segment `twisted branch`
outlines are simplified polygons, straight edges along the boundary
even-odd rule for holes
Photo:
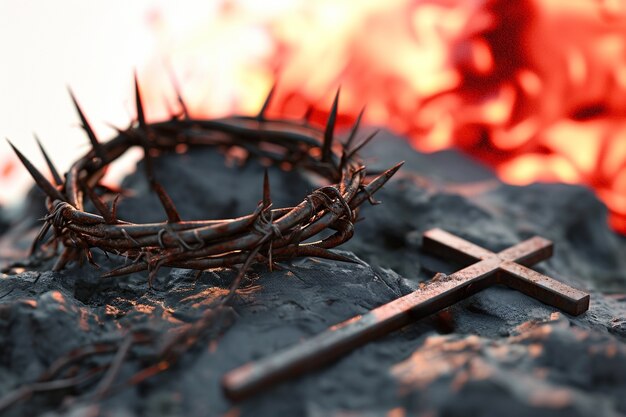
[[[179,327],[154,356],[151,366],[144,368],[123,384],[136,384],[169,368],[213,326],[221,330],[224,310],[231,302],[249,267],[255,263],[267,262],[272,269],[276,260],[285,260],[300,256],[309,256],[349,262],[353,260],[329,250],[352,238],[359,208],[365,201],[376,203],[372,196],[400,169],[401,163],[374,178],[368,178],[365,167],[357,154],[370,137],[353,147],[362,114],[358,118],[345,145],[334,140],[339,94],[335,97],[327,124],[323,130],[310,125],[306,118],[302,121],[268,119],[265,114],[271,100],[273,88],[257,116],[239,116],[210,120],[191,119],[181,97],[177,95],[184,113],[166,121],[150,124],[146,122],[138,83],[135,77],[135,97],[138,120],[105,144],[99,141],[74,96],[72,98],[92,147],[86,154],[72,165],[63,180],[40,144],[53,179],[51,184],[18,149],[10,144],[37,184],[47,195],[44,223],[32,246],[32,253],[61,246],[62,250],[55,263],[54,270],[63,269],[70,261],[92,261],[91,249],[96,248],[132,261],[101,276],[112,277],[147,270],[150,286],[159,269],[163,266],[194,269],[200,272],[211,268],[240,266],[227,294],[205,312],[199,320]],[[172,200],[156,179],[151,154],[175,151],[181,145],[188,147],[242,148],[252,156],[267,159],[279,166],[284,164],[313,172],[324,178],[328,183],[309,194],[295,207],[273,208],[267,171],[263,182],[262,199],[252,213],[238,218],[218,220],[182,220]],[[162,335],[140,331],[131,331],[123,340],[98,343],[78,349],[55,361],[35,383],[17,388],[0,399],[0,411],[37,393],[79,386],[103,374],[93,394],[97,400],[112,392],[121,366],[135,345],[158,345]],[[96,191],[108,188],[99,183],[108,165],[134,146],[143,148],[147,178],[163,207],[167,219],[160,223],[136,224],[117,218],[118,194],[110,208]],[[90,356],[113,356],[109,363],[95,367],[87,360]],[[318,241],[309,241],[328,228],[336,232]],[[85,197],[91,201],[98,213],[85,211]],[[53,235],[39,246],[51,230]]]
[[[138,120],[125,130],[118,130],[118,136],[105,143],[99,142],[77,100],[71,95],[92,148],[72,165],[63,180],[42,147],[54,181],[50,182],[13,146],[16,153],[38,185],[47,195],[48,214],[44,218],[44,224],[33,246],[35,251],[50,229],[54,235],[41,247],[64,247],[53,269],[63,269],[68,262],[86,259],[92,263],[91,249],[95,248],[135,261],[104,273],[102,277],[115,277],[139,271],[149,271],[149,284],[161,266],[202,270],[218,267],[232,267],[242,264],[251,256],[251,263],[268,261],[271,269],[274,261],[301,256],[312,256],[343,260],[347,259],[328,250],[351,238],[359,206],[365,201],[374,202],[372,196],[399,170],[400,163],[374,179],[367,177],[365,167],[356,153],[371,137],[356,147],[352,146],[361,118],[357,119],[347,143],[343,145],[334,139],[335,121],[337,117],[339,91],[334,100],[327,124],[323,130],[310,125],[307,121],[268,119],[265,114],[271,99],[273,88],[258,115],[206,120],[190,119],[188,115],[174,116],[170,120],[150,124],[146,122],[139,86],[135,77],[135,97]],[[182,144],[188,147],[216,147],[226,150],[237,147],[245,150],[252,156],[268,159],[275,165],[285,164],[313,172],[324,178],[329,184],[314,191],[295,207],[272,208],[269,180],[266,176],[263,186],[263,200],[251,214],[239,218],[218,220],[182,220],[172,200],[155,176],[152,159],[153,154],[173,151]],[[150,185],[162,204],[167,220],[160,223],[136,224],[117,219],[116,202],[110,208],[95,190],[103,188],[99,183],[107,166],[136,145],[144,150],[146,173]],[[304,244],[329,227],[337,231],[330,238]],[[85,197],[91,201],[97,212],[91,213],[85,210]]]

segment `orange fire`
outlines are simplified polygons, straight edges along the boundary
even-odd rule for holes
[[[492,166],[504,181],[515,185],[547,180],[590,185],[610,209],[612,227],[626,234],[626,117],[626,6],[623,2],[592,0],[474,0],[316,1],[303,1],[273,2],[232,1],[223,3],[203,26],[179,36],[179,41],[160,47],[183,88],[184,95],[198,114],[215,116],[235,111],[254,113],[275,80],[279,88],[271,109],[276,115],[299,117],[312,105],[315,119],[323,122],[334,90],[341,85],[343,122],[352,122],[363,106],[367,104],[366,123],[384,126],[409,138],[415,147],[426,152],[456,146]],[[154,13],[152,23],[158,34],[173,31],[167,14]],[[163,86],[165,75],[150,70],[150,84]]]
[[[306,0],[227,0],[204,3],[195,8],[164,2],[148,13],[146,21],[152,34],[151,45],[160,54],[139,70],[152,119],[168,116],[166,103],[175,103],[173,91],[162,96],[174,73],[189,108],[198,116],[219,116],[234,113],[255,114],[273,83],[279,84],[270,114],[299,118],[311,105],[314,121],[324,121],[336,88],[341,86],[341,124],[351,123],[366,104],[365,123],[383,126],[409,138],[415,147],[427,152],[456,146],[493,167],[504,181],[514,184],[549,181],[584,184],[592,188],[609,208],[613,228],[626,234],[626,98],[626,3],[622,0],[320,0],[313,2]]]

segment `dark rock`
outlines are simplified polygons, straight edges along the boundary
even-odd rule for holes
[[[554,184],[514,187],[501,184],[488,170],[452,151],[430,155],[415,153],[402,140],[384,137],[366,150],[372,169],[384,169],[405,158],[407,163],[396,179],[376,196],[383,205],[364,208],[353,239],[340,249],[361,262],[356,265],[304,258],[283,265],[284,270],[271,272],[260,266],[249,273],[234,303],[235,316],[221,337],[207,335],[176,364],[162,374],[95,401],[95,384],[84,384],[78,389],[39,394],[8,409],[7,415],[86,415],[97,405],[102,415],[193,416],[355,415],[608,416],[626,414],[626,298],[619,293],[626,293],[626,242],[607,228],[605,207],[585,188]],[[227,289],[234,272],[222,270],[204,273],[197,279],[192,271],[174,270],[159,275],[154,289],[148,289],[145,274],[103,281],[94,267],[74,265],[59,274],[40,270],[0,278],[0,398],[15,387],[32,382],[58,357],[79,346],[120,339],[128,329],[149,328],[164,341],[174,328],[197,320]],[[591,310],[574,318],[507,288],[493,287],[453,306],[442,315],[424,319],[357,350],[328,367],[276,387],[239,405],[224,399],[218,382],[225,372],[252,359],[263,357],[409,292],[438,272],[451,273],[457,266],[420,252],[421,233],[438,226],[497,252],[536,233],[556,241],[556,255],[536,269],[592,293]],[[223,157],[209,150],[185,155],[173,155],[157,160],[157,177],[171,195],[185,219],[237,216],[252,211],[261,197],[263,166],[252,162],[242,168],[224,165]],[[123,183],[135,193],[120,205],[121,218],[145,222],[162,220],[165,216],[139,170]],[[297,172],[283,173],[275,169],[270,170],[275,206],[291,205],[300,201],[316,184],[313,177]],[[155,347],[134,348],[117,377],[119,383],[145,366]],[[110,269],[116,263],[98,255],[97,262]],[[107,358],[93,358],[87,363],[94,366]]]

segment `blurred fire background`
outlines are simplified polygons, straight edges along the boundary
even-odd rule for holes
[[[365,121],[406,136],[416,148],[428,152],[456,146],[492,167],[504,181],[514,184],[547,181],[587,184],[610,208],[612,227],[626,234],[626,0],[291,0],[243,0],[191,2],[111,0],[105,3],[74,0],[0,2],[0,133],[12,139],[33,161],[44,167],[31,133],[35,130],[62,169],[88,148],[65,88],[70,84],[101,138],[113,136],[110,124],[125,127],[134,116],[131,96],[132,71],[137,69],[152,120],[164,118],[176,107],[173,77],[194,116],[215,116],[256,112],[275,80],[279,86],[269,114],[300,118],[312,105],[314,120],[324,121],[336,87],[341,86],[341,123],[351,123],[366,104]],[[30,182],[4,142],[0,146],[0,203],[16,203]]]

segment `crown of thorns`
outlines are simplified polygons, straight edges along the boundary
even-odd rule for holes
[[[377,132],[354,145],[363,111],[358,117],[344,144],[334,140],[339,94],[337,90],[325,129],[315,128],[308,121],[308,114],[300,121],[267,118],[266,113],[274,88],[269,93],[257,116],[235,116],[221,119],[203,120],[190,118],[185,104],[177,90],[181,112],[172,116],[170,120],[150,124],[146,122],[139,86],[135,77],[135,96],[137,119],[126,131],[119,129],[116,137],[104,144],[99,141],[74,96],[70,93],[84,129],[91,143],[91,150],[74,163],[62,179],[38,140],[39,145],[52,175],[53,183],[47,180],[22,153],[9,142],[37,184],[46,194],[47,213],[42,227],[32,246],[31,255],[46,248],[56,256],[59,244],[63,248],[52,270],[62,270],[68,262],[76,260],[94,263],[91,249],[99,248],[105,252],[122,256],[127,260],[125,265],[104,273],[104,277],[119,276],[148,269],[150,285],[158,269],[164,266],[200,270],[241,265],[242,272],[255,262],[267,262],[271,269],[276,260],[285,260],[300,256],[310,256],[346,261],[350,259],[329,250],[343,243],[352,237],[359,206],[366,201],[376,204],[373,195],[400,169],[401,163],[374,178],[368,176],[358,152]],[[262,200],[251,214],[234,219],[183,221],[172,200],[155,178],[152,153],[174,151],[179,145],[245,149],[248,155],[266,159],[277,165],[285,164],[315,172],[331,184],[316,189],[295,207],[273,208],[267,171],[263,183]],[[161,223],[135,224],[117,218],[116,211],[119,193],[110,206],[103,199],[107,188],[100,183],[107,166],[133,146],[143,147],[147,179],[163,206],[167,220]],[[333,235],[314,242],[309,241],[326,229],[334,229]],[[85,211],[84,199],[86,195],[98,213]]]

